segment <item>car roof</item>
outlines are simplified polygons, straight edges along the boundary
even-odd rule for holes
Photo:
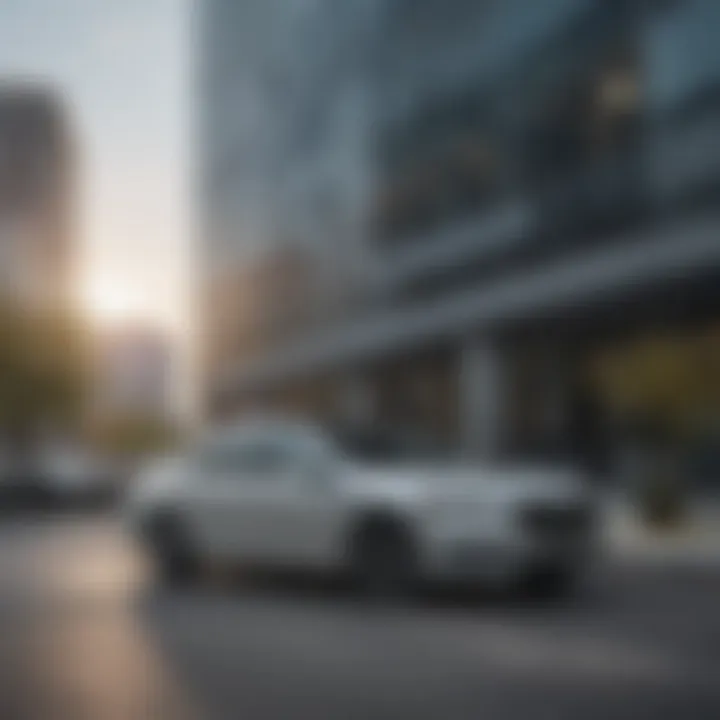
[[[326,436],[320,425],[307,421],[289,417],[266,415],[256,415],[249,418],[244,418],[211,428],[205,435],[205,439],[218,443],[232,442],[249,437],[269,434],[280,435],[290,435],[311,438],[321,438]]]

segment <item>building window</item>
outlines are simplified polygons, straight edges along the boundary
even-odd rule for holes
[[[387,138],[381,149],[383,174],[376,216],[379,237],[385,244],[396,244],[411,240],[419,235],[432,231],[446,222],[452,222],[479,211],[493,200],[499,189],[501,144],[490,121],[469,91],[466,96],[428,106],[406,125],[403,132],[396,131]]]

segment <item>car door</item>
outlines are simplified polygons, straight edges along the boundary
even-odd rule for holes
[[[211,555],[223,560],[248,560],[253,562],[283,565],[324,565],[334,559],[341,510],[340,497],[334,488],[330,460],[316,441],[298,434],[275,430],[239,436],[212,444],[201,453],[198,461],[191,505],[193,522],[198,535]]]
[[[202,492],[198,492],[194,504],[197,521],[213,554],[222,559],[246,560],[262,563],[285,563],[291,560],[298,537],[293,536],[295,525],[287,523],[297,505],[299,487],[297,482],[300,472],[285,437],[269,431],[262,431],[235,437],[212,448],[200,464],[202,468]]]
[[[297,538],[293,537],[293,526],[286,523],[295,505],[297,468],[293,463],[293,457],[282,438],[272,433],[264,433],[248,439],[236,454],[237,475],[242,478],[242,497],[236,509],[226,506],[220,513],[226,515],[224,522],[231,550],[245,555],[251,560],[271,564],[284,564],[288,561]]]
[[[256,543],[246,522],[246,488],[253,485],[247,479],[243,459],[246,449],[245,438],[212,438],[201,445],[188,461],[188,477],[183,489],[183,514],[189,524],[192,535],[205,553],[214,558],[225,559],[248,553]],[[239,533],[237,528],[243,528],[244,534]]]
[[[336,473],[340,465],[330,448],[313,436],[300,433],[288,433],[275,438],[273,451],[275,465],[271,483],[267,487],[266,503],[262,511],[266,530],[273,535],[265,541],[272,549],[275,558],[285,564],[303,567],[326,567],[334,563],[342,553],[341,539],[345,505],[337,483]]]

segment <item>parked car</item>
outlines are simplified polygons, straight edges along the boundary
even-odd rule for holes
[[[46,448],[27,456],[7,459],[0,466],[0,508],[5,510],[24,509],[48,509],[61,507],[74,508],[99,505],[110,501],[116,496],[118,488],[118,477],[112,467],[100,458],[82,449],[61,447],[57,448]]]
[[[49,500],[55,504],[73,507],[101,504],[112,499],[116,491],[116,477],[110,465],[97,456],[89,452],[76,449],[61,449],[44,453],[40,459],[38,473],[39,480]]]
[[[345,572],[364,593],[397,596],[424,580],[508,583],[541,576],[552,590],[569,590],[587,567],[594,545],[592,496],[588,485],[578,473],[558,466],[495,466],[449,459],[434,447],[405,441],[396,434],[373,432],[329,432],[314,426],[280,421],[260,421],[214,431],[183,454],[151,464],[138,478],[128,497],[127,514],[131,529],[157,565],[161,577],[174,581],[191,579],[205,561]]]
[[[12,511],[23,508],[32,508],[45,503],[45,488],[35,463],[30,461],[4,455],[0,461],[0,511]]]

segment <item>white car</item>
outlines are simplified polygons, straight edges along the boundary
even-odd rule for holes
[[[109,491],[109,482],[106,477],[107,473],[98,460],[88,453],[77,451],[58,451],[48,453],[41,458],[40,467],[40,476],[49,494],[58,499],[69,501],[95,497]]]
[[[5,501],[23,506],[62,507],[85,507],[111,501],[116,491],[114,475],[101,459],[80,448],[70,447],[45,447],[29,458],[0,459],[0,502]]]
[[[131,491],[127,506],[129,524],[167,579],[188,579],[204,561],[327,571],[346,571],[367,593],[402,593],[421,580],[435,580],[508,583],[539,574],[556,590],[567,589],[587,565],[594,540],[592,494],[580,475],[557,467],[494,467],[443,459],[424,446],[424,455],[391,435],[325,432],[314,426],[278,421],[263,421],[217,430],[182,455],[155,464],[141,474]]]

